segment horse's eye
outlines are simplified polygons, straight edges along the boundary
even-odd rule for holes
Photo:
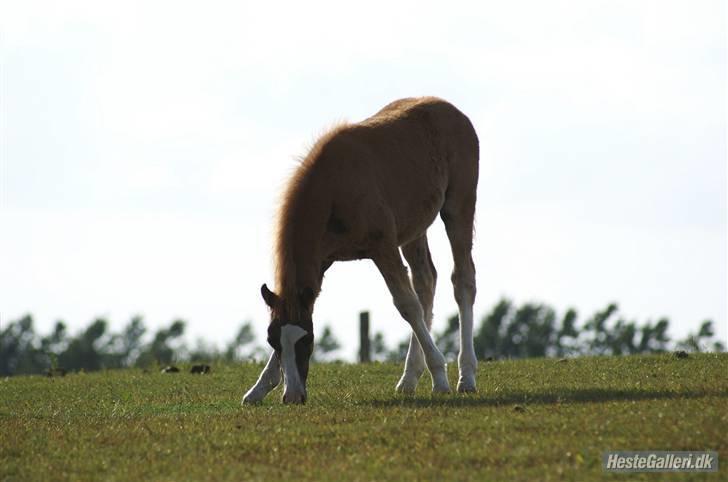
[[[272,348],[276,351],[280,351],[281,350],[280,341],[279,339],[273,338],[269,336],[267,339],[267,341]]]
[[[272,348],[276,351],[281,352],[280,337],[280,326],[272,324],[268,329],[267,341]]]

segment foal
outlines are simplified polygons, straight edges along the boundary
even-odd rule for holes
[[[263,284],[260,291],[271,312],[267,341],[274,350],[255,385],[244,395],[243,403],[257,402],[280,383],[282,374],[284,382],[283,403],[304,403],[306,399],[306,380],[314,341],[312,315],[324,274],[334,261],[372,259],[385,281],[400,314],[413,328],[403,374],[396,387],[398,392],[413,393],[426,366],[432,377],[432,392],[450,392],[445,360],[430,336],[436,273],[428,246],[426,231],[439,213],[445,225],[454,260],[454,270],[451,278],[459,311],[460,337],[458,392],[476,391],[475,373],[477,363],[473,346],[473,304],[476,291],[474,266],[471,255],[479,154],[478,137],[469,119],[451,104],[434,97],[400,99],[386,106],[373,116],[359,123],[338,126],[320,138],[296,170],[285,191],[279,213],[275,248],[276,293]],[[411,281],[401,255],[409,264],[412,274]]]

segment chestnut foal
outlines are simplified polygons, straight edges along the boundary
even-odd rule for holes
[[[426,367],[432,375],[432,392],[450,392],[445,361],[430,335],[436,275],[425,232],[439,214],[445,225],[454,260],[454,270],[451,278],[459,311],[460,337],[458,392],[476,391],[475,375],[477,363],[473,346],[473,304],[476,292],[474,263],[471,256],[479,154],[478,137],[469,119],[454,106],[436,97],[399,99],[360,123],[340,125],[321,137],[300,164],[286,188],[279,211],[275,248],[276,293],[263,284],[261,293],[272,314],[267,339],[274,350],[255,385],[244,395],[243,403],[259,402],[284,379],[283,403],[304,403],[307,395],[306,382],[314,341],[312,315],[324,274],[333,262],[368,258],[373,260],[385,281],[400,315],[411,325],[412,333],[403,374],[396,387],[398,392],[413,393]],[[402,255],[411,269],[411,281]]]

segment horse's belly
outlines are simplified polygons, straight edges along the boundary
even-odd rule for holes
[[[428,196],[419,197],[410,201],[402,212],[396,215],[397,221],[397,239],[400,246],[408,243],[422,236],[432,224],[436,218],[444,202],[444,192],[436,191]]]

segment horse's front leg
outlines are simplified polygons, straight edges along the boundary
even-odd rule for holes
[[[275,388],[281,382],[281,371],[280,362],[274,350],[254,386],[243,396],[242,404],[248,404],[261,402],[267,394]]]

